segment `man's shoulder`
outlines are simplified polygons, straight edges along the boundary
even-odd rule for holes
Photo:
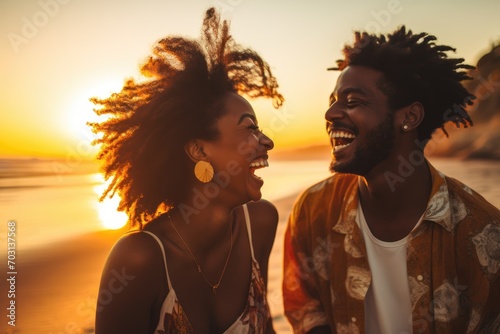
[[[500,210],[492,204],[476,191],[453,177],[445,176],[445,177],[451,202],[457,202],[466,207],[467,211],[477,217],[489,217],[496,220],[500,224]]]
[[[342,198],[352,186],[357,186],[358,177],[357,175],[340,173],[333,173],[332,175],[306,188],[298,197],[295,203],[295,206],[310,205],[315,203],[327,201],[333,197]]]
[[[465,259],[469,258],[471,249],[475,250],[474,263],[479,263],[483,272],[489,274],[491,282],[497,279],[500,274],[499,266],[498,247],[500,232],[500,210],[475,191],[456,179],[450,177],[446,177],[450,201],[451,218],[453,230],[452,235],[456,242],[457,247],[455,254],[458,258]],[[467,269],[470,273],[473,271],[471,262],[464,261],[462,267]]]
[[[353,174],[339,173],[333,173],[332,175],[312,185],[305,190],[304,194],[312,195],[319,192],[324,191],[338,191],[347,188],[358,181],[359,176]]]

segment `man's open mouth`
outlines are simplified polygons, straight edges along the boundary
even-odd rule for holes
[[[336,152],[347,147],[354,141],[356,137],[354,133],[348,131],[342,130],[334,130],[330,132],[330,137],[332,141],[334,152]]]

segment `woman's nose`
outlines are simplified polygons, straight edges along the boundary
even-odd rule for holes
[[[272,139],[265,134],[263,133],[261,133],[259,140],[261,144],[265,146],[268,149],[266,150],[270,150],[274,148],[274,143]]]

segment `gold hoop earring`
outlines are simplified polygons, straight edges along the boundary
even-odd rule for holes
[[[199,181],[203,183],[207,183],[211,181],[213,178],[214,174],[214,170],[212,166],[209,162],[199,160],[196,164],[194,168],[194,172],[195,176]]]

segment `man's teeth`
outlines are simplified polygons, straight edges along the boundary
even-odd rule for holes
[[[334,144],[334,152],[335,152],[344,148],[350,145],[351,143],[356,137],[353,133],[345,131],[339,130],[335,130],[337,131],[332,131],[330,134],[330,138],[331,138]],[[340,144],[341,142],[346,143],[344,144]]]
[[[266,160],[255,160],[257,161],[253,161],[250,165],[250,167],[255,168],[264,167],[268,167],[269,165],[268,161]]]
[[[351,133],[343,131],[333,131],[330,133],[330,137],[331,139],[346,138],[354,139],[355,137],[355,135]]]
[[[338,145],[334,147],[334,150],[335,152],[346,147],[350,145],[350,143],[343,145]]]

